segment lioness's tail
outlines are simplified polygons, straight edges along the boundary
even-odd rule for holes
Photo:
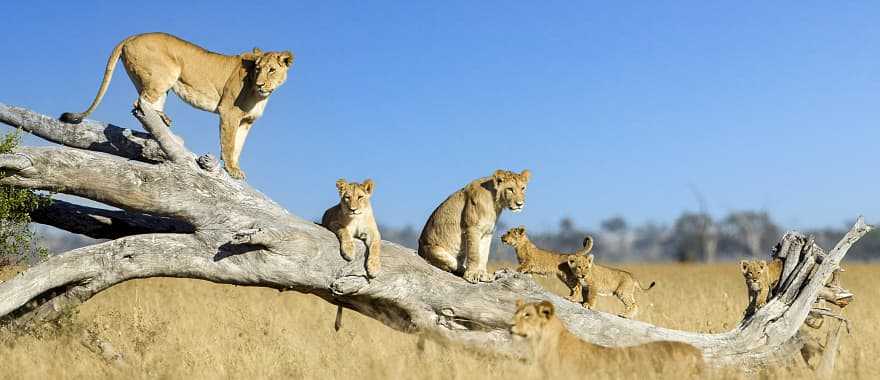
[[[646,292],[652,289],[656,284],[655,280],[654,282],[653,280],[647,288],[643,288],[641,282],[637,281],[637,284],[639,288],[640,289],[645,292]]]
[[[123,47],[133,36],[132,36],[119,43],[114,49],[108,60],[102,82],[98,92],[95,98],[87,110],[81,113],[76,113],[66,112],[61,115],[60,120],[67,123],[77,124],[81,123],[83,119],[93,112],[101,101],[109,86],[112,75],[118,60],[121,56]]]
[[[593,247],[593,243],[594,243],[592,235],[588,235],[584,238],[583,243],[583,248],[578,252],[582,254],[587,254],[591,252]]]

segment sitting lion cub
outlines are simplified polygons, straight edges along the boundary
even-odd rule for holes
[[[634,295],[636,289],[647,291],[656,286],[654,281],[647,288],[643,288],[640,283],[631,273],[621,270],[600,265],[594,263],[594,256],[591,254],[586,256],[576,255],[570,255],[567,262],[573,273],[586,287],[586,295],[583,306],[592,310],[595,306],[599,295],[607,296],[614,295],[624,304],[625,310],[621,317],[632,318],[638,313],[638,307]]]
[[[523,226],[519,226],[508,230],[501,238],[501,242],[514,247],[519,264],[517,272],[544,275],[554,274],[569,288],[570,294],[565,298],[572,302],[581,302],[582,287],[578,279],[571,270],[566,263],[569,255],[539,248],[530,241]],[[584,240],[582,249],[574,254],[587,255],[592,249],[593,241],[591,236],[587,236]]]
[[[353,182],[349,183],[342,179],[338,179],[336,185],[341,199],[338,204],[325,211],[322,220],[322,225],[336,234],[340,242],[340,251],[343,258],[348,261],[352,260],[355,252],[353,239],[363,240],[367,248],[365,262],[366,273],[369,278],[374,278],[380,270],[380,257],[381,237],[373,213],[370,200],[374,187],[373,180],[367,179],[361,184]]]
[[[682,370],[698,372],[703,366],[702,352],[689,344],[677,342],[655,342],[627,348],[609,348],[583,341],[568,331],[556,314],[553,304],[547,301],[528,303],[518,300],[510,331],[515,341],[525,340],[533,360],[547,371],[558,371],[565,372],[567,368],[560,365],[578,365],[595,368],[598,364],[613,369],[619,374],[619,366],[623,365],[648,366],[678,373]],[[669,368],[675,365],[679,368]]]
[[[781,259],[775,258],[769,264],[763,260],[746,261],[744,260],[740,262],[742,272],[745,279],[748,290],[749,298],[749,304],[745,315],[751,315],[766,304],[770,296],[771,290],[775,288],[780,278],[783,267],[783,263]]]
[[[128,74],[139,94],[138,101],[151,105],[169,126],[172,122],[163,112],[167,92],[171,90],[187,103],[199,109],[220,115],[220,141],[222,157],[227,171],[233,178],[242,179],[245,175],[239,166],[239,158],[246,138],[252,125],[263,113],[270,95],[285,82],[295,56],[290,52],[263,52],[256,48],[251,52],[230,56],[210,52],[196,45],[165,33],[147,33],[129,37],[118,44],[110,55],[98,93],[86,111],[79,113],[65,113],[59,118],[64,122],[78,124],[96,109],[107,90],[118,59],[122,60]]]

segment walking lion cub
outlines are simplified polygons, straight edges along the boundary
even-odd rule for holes
[[[593,254],[585,256],[577,255],[570,255],[567,262],[571,270],[586,288],[586,294],[583,306],[589,309],[594,309],[599,295],[606,296],[614,295],[624,304],[625,310],[621,317],[632,318],[638,313],[638,307],[634,294],[636,289],[643,291],[647,291],[653,288],[656,283],[652,281],[647,288],[642,287],[640,282],[629,272],[601,265],[595,264]]]
[[[765,305],[769,299],[771,292],[776,286],[781,276],[784,263],[780,258],[775,258],[768,263],[763,260],[758,260],[748,261],[744,260],[740,262],[741,269],[748,289],[749,303],[746,312],[746,316],[752,315],[759,309]]]
[[[340,242],[340,253],[345,260],[351,261],[355,252],[354,239],[362,240],[366,246],[365,268],[368,278],[374,278],[380,270],[380,260],[381,238],[374,216],[370,200],[375,185],[371,179],[367,179],[363,183],[349,182],[340,178],[336,183],[340,198],[340,203],[325,211],[321,224],[336,234]]]
[[[514,248],[519,264],[517,272],[544,275],[554,274],[569,288],[570,294],[565,298],[572,302],[581,302],[582,288],[580,282],[567,264],[569,255],[539,248],[529,240],[525,227],[519,226],[508,230],[501,238],[502,242]],[[593,241],[592,236],[586,236],[583,242],[583,248],[572,255],[588,255],[592,249]]]

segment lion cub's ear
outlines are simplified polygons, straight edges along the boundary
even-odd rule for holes
[[[520,175],[525,182],[529,182],[531,177],[531,173],[530,170],[526,169],[527,170],[523,170]]]
[[[252,50],[252,54],[256,56],[259,56],[263,54],[262,50],[256,47]]]
[[[741,269],[742,273],[745,274],[748,270],[748,265],[749,265],[748,261],[744,260],[742,260],[740,261]]]
[[[554,315],[555,311],[554,305],[547,300],[541,302],[537,305],[537,309],[539,313],[543,318],[548,319]]]
[[[492,177],[493,181],[493,182],[496,187],[503,182],[506,175],[505,171],[499,169],[494,172]]]
[[[363,183],[362,185],[367,194],[372,194],[374,188],[374,184],[373,180],[369,179],[366,179]]]
[[[348,185],[348,184],[345,180],[340,178],[336,181],[336,185],[337,189],[341,195],[344,192]]]
[[[587,264],[587,266],[591,266],[592,265],[594,260],[594,256],[593,254],[589,254],[586,258],[585,260]]]
[[[294,59],[294,55],[289,51],[285,51],[280,54],[282,64],[283,64],[289,68],[292,64]]]
[[[522,299],[517,299],[516,302],[516,307],[518,310],[522,308],[525,304],[525,301]]]
[[[516,228],[516,230],[521,234],[525,234],[526,230],[524,226],[521,225]]]

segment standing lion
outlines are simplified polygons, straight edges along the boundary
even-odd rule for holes
[[[496,170],[492,176],[476,179],[451,195],[435,209],[423,228],[419,240],[419,254],[434,266],[459,275],[471,283],[490,282],[495,279],[487,273],[486,267],[497,220],[502,210],[509,209],[514,212],[520,212],[525,204],[525,191],[531,176],[529,169],[518,174],[510,171]]]
[[[163,112],[167,91],[173,91],[184,101],[198,109],[219,114],[221,155],[227,172],[234,178],[241,179],[245,176],[238,163],[246,138],[253,123],[262,116],[270,95],[285,82],[295,56],[290,52],[263,52],[255,47],[252,52],[231,56],[214,53],[174,36],[163,33],[146,33],[126,38],[115,47],[108,61],[98,93],[86,111],[79,113],[65,113],[59,118],[64,122],[78,124],[97,108],[107,90],[117,62],[120,58],[139,95],[135,104],[147,104],[157,111],[167,125],[171,125],[171,119]]]

